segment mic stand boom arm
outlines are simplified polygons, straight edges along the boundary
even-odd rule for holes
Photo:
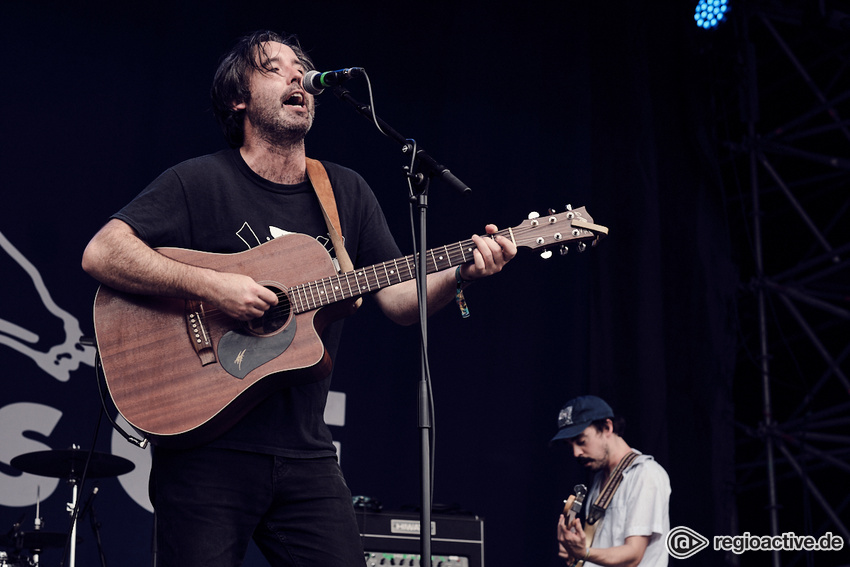
[[[382,133],[402,146],[403,153],[412,150],[409,140],[400,134],[379,117],[375,116],[371,107],[360,102],[353,98],[348,90],[341,87],[334,87],[334,94],[339,98],[350,104],[369,121],[377,124]],[[432,177],[440,179],[456,190],[462,193],[467,193],[472,190],[444,166],[439,163],[423,150],[418,149],[415,157],[423,168],[428,177]]]

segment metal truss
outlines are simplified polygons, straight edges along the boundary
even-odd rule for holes
[[[826,2],[798,1],[733,3],[731,26],[712,37],[713,60],[717,67],[718,143],[728,151],[721,167],[729,221],[740,279],[737,320],[740,347],[735,377],[736,485],[732,490],[738,508],[730,533],[820,535],[829,532],[843,538],[845,551],[771,551],[728,556],[730,564],[759,565],[769,556],[773,565],[850,565],[850,281],[850,11]],[[730,72],[718,72],[724,64]]]

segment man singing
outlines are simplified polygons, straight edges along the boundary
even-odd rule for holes
[[[83,254],[83,268],[100,282],[124,292],[189,299],[219,310],[234,320],[246,321],[258,318],[279,302],[276,294],[247,275],[224,272],[177,262],[154,250],[159,247],[175,247],[218,253],[242,252],[291,233],[307,234],[325,245],[330,255],[339,258],[306,168],[305,137],[314,120],[315,100],[302,86],[303,76],[315,66],[293,37],[262,30],[242,38],[221,61],[212,86],[213,107],[231,149],[188,160],[166,170],[108,222],[93,238]],[[154,447],[150,486],[156,518],[159,567],[240,566],[252,538],[272,566],[361,567],[364,559],[350,494],[338,465],[331,434],[322,417],[331,380],[329,376],[316,382],[277,389],[222,435],[203,445],[185,449]],[[377,200],[365,181],[352,170],[323,161],[335,197],[345,249],[355,268],[377,264],[401,257]],[[466,283],[497,273],[516,253],[516,246],[506,238],[472,236],[476,249],[469,263],[428,275],[428,306],[435,310],[449,303]],[[402,325],[418,321],[417,294],[413,280],[380,289],[370,295],[388,318]],[[341,333],[341,320],[326,326],[321,339],[333,359]],[[488,224],[486,233],[496,233],[496,227]]]

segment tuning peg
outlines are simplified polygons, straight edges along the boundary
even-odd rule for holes
[[[536,219],[540,217],[539,213],[533,211],[529,213],[527,218],[530,220],[532,220]]]
[[[578,248],[579,252],[581,252],[585,251],[586,247],[586,244],[583,242],[579,242],[578,244]]]
[[[547,250],[549,249],[545,250],[540,254],[541,258],[546,259],[547,259],[551,258],[552,254],[551,250]]]
[[[568,246],[564,244],[563,246],[562,244],[559,248],[560,255],[566,255],[569,251],[569,250]]]
[[[552,208],[549,208],[548,210],[548,214],[550,215],[554,215],[556,214],[556,210]]]
[[[567,204],[565,207],[565,210],[570,211],[572,211],[572,207],[571,204]]]

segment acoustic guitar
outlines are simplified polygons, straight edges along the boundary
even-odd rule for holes
[[[123,417],[153,443],[165,446],[184,447],[206,442],[223,433],[275,389],[321,380],[330,373],[331,361],[320,337],[327,324],[350,313],[351,302],[359,296],[415,278],[416,254],[339,274],[323,244],[304,234],[288,234],[246,251],[232,254],[217,254],[177,248],[157,248],[158,252],[177,261],[216,270],[247,275],[276,293],[280,302],[263,316],[247,323],[235,320],[202,302],[164,297],[129,294],[101,285],[94,301],[94,326],[103,375],[110,397]],[[567,244],[577,244],[580,248],[607,235],[607,227],[596,225],[583,208],[529,218],[520,225],[497,232],[520,247],[568,250]],[[426,251],[427,273],[431,273],[472,261],[475,245],[470,239]]]

